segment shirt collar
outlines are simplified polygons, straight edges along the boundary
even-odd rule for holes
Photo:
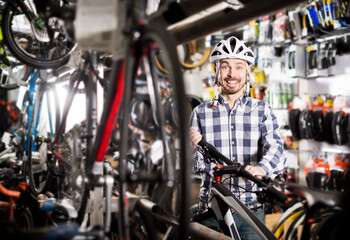
[[[235,105],[241,106],[242,108],[246,105],[250,98],[251,97],[249,97],[245,94],[244,93],[241,97],[236,100]],[[225,97],[221,94],[219,94],[219,98],[218,100],[220,104],[229,104],[229,103],[226,97]]]

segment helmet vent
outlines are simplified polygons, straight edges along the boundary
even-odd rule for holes
[[[212,56],[219,55],[220,55],[220,52],[218,51],[214,51],[212,54]]]
[[[243,46],[239,47],[239,48],[236,52],[236,54],[238,54],[242,51],[244,50]]]
[[[247,52],[243,55],[247,56],[254,57],[252,53],[248,52]]]

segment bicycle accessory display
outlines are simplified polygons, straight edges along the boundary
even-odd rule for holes
[[[301,18],[302,30],[301,32],[302,38],[306,38],[312,34],[313,32],[313,30],[311,26],[309,17],[308,16],[308,12],[306,8],[304,8],[300,10]]]
[[[302,35],[302,31],[301,18],[300,14],[298,10],[291,10],[293,11],[289,11],[288,14],[290,24],[292,35],[293,40],[296,40],[301,39]]]
[[[298,109],[292,109],[288,111],[288,113],[289,125],[293,136],[295,140],[300,140],[301,138],[299,127],[299,120],[300,112],[302,112]]]
[[[305,173],[307,184],[310,187],[325,189],[326,187],[327,180],[330,176],[330,171],[328,162],[324,159],[322,158],[316,157],[314,158],[313,158],[306,164],[305,169]]]
[[[306,50],[305,46],[301,45],[292,44],[289,48],[287,61],[288,67],[287,72],[290,77],[306,77]]]
[[[261,18],[259,26],[259,33],[258,42],[261,43],[270,43],[272,40],[272,25],[271,20],[269,16],[265,16]]]
[[[289,22],[288,17],[284,12],[278,12],[275,17],[275,19],[273,23],[273,27],[272,38],[273,43],[278,45],[279,44],[283,43],[291,38],[291,33],[290,26]]]
[[[348,134],[347,130],[348,126],[348,118],[349,118],[347,113],[343,111],[336,111],[338,112],[334,113],[334,116],[332,120],[332,127],[333,139],[336,145],[343,145],[347,143],[349,139],[348,138]]]
[[[335,58],[337,50],[336,42],[335,40],[331,40],[327,43],[329,44],[327,54],[329,68],[328,66],[328,75],[334,75],[335,68],[334,68],[336,64],[336,58]]]
[[[316,110],[318,111],[313,111],[314,130],[314,139],[317,141],[324,141],[325,139],[324,121],[324,115],[322,111],[323,110]]]
[[[313,118],[312,111],[308,109],[305,109],[300,113],[299,118],[299,124],[300,138],[303,139],[310,139],[314,137],[314,133]]]
[[[320,42],[318,48],[318,54],[317,59],[318,57],[317,64],[317,76],[322,77],[322,76],[324,77],[328,76],[328,71],[329,63],[328,54],[329,46],[328,42],[324,41],[326,42]]]
[[[306,47],[306,75],[308,78],[317,77],[318,75],[317,66],[318,68],[318,43],[314,43],[316,44],[312,44]]]
[[[312,3],[308,5],[307,10],[307,12],[311,27],[316,31],[323,27],[324,27],[324,23],[322,17],[322,15],[320,15],[319,7],[320,7],[317,1],[313,1]]]
[[[333,131],[332,127],[332,123],[334,115],[333,111],[328,111],[324,116],[324,130],[327,143],[334,144]]]

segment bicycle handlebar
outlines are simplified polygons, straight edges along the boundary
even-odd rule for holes
[[[252,175],[252,174],[245,170],[243,166],[239,163],[235,163],[233,162],[217,150],[214,146],[202,139],[201,139],[198,145],[200,145],[204,150],[208,151],[209,155],[215,159],[215,160],[221,164],[225,163],[229,166],[224,166],[219,169],[217,169],[215,173],[219,175],[226,174],[233,174],[238,176],[250,180],[255,183],[260,187],[265,189],[267,194],[272,196],[280,202],[284,204],[288,207],[294,204],[294,201],[290,201],[290,199],[283,193],[278,190],[274,187],[268,184],[262,180]]]
[[[0,185],[0,192],[5,195],[10,197],[19,198],[21,193],[18,191],[16,191],[10,190],[6,188],[1,184]]]
[[[233,165],[233,162],[230,160],[216,149],[214,146],[202,139],[201,139],[198,144],[199,145],[203,148],[208,151],[210,155],[216,159],[220,164],[226,163],[228,165]]]

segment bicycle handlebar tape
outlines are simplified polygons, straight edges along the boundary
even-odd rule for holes
[[[201,139],[198,144],[199,145],[203,148],[207,150],[210,154],[213,157],[220,163],[222,164],[222,161],[228,165],[233,165],[233,162],[217,150],[214,146],[202,139]]]

